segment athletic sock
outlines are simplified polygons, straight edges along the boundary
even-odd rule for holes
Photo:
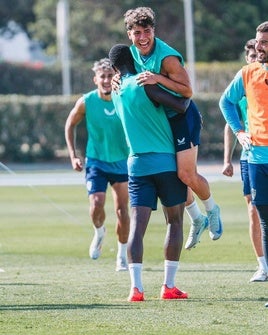
[[[268,267],[264,256],[260,256],[262,257],[257,257],[257,259],[259,266],[264,272],[268,273]]]
[[[164,282],[163,284],[167,286],[169,288],[173,288],[175,285],[175,278],[177,271],[179,267],[179,261],[175,261],[165,260],[164,265]]]
[[[203,204],[204,204],[205,208],[206,211],[210,211],[214,208],[215,204],[214,199],[213,200],[212,195],[210,195],[210,197],[206,200],[202,200]]]
[[[100,226],[102,227],[96,228],[94,225],[94,229],[95,233],[98,237],[102,237],[104,235],[105,231],[104,225]]]
[[[132,263],[130,264],[129,265],[129,271],[131,283],[131,288],[137,287],[140,292],[143,292],[142,277],[142,263]]]
[[[191,204],[185,207],[186,211],[188,215],[192,222],[193,221],[195,220],[202,214],[200,209],[195,199]]]
[[[117,243],[118,247],[117,258],[127,258],[127,243],[122,243],[118,241]]]

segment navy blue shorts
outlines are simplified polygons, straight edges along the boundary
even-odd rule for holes
[[[243,188],[243,194],[244,196],[252,194],[251,193],[251,189],[250,184],[248,162],[247,160],[240,160],[240,165],[241,177]]]
[[[119,183],[127,182],[128,180],[128,175],[126,174],[119,174],[107,173],[95,167],[87,167],[86,170],[86,183],[88,194],[93,194],[99,192],[106,192],[108,184],[113,185],[113,184],[118,182]]]
[[[191,101],[189,106],[187,110],[184,115],[179,114],[173,117],[168,118],[172,132],[174,141],[175,149],[176,152],[183,151],[189,149],[193,146],[200,145],[200,135],[202,127],[202,118],[200,113],[197,108],[197,107],[193,101]]]
[[[251,187],[251,191],[252,203],[255,205],[268,205],[268,164],[256,164],[248,163],[249,169],[249,175]]]
[[[130,201],[131,207],[143,206],[151,208],[153,210],[157,210],[157,199],[159,198],[163,206],[167,207],[171,207],[185,202],[187,197],[187,187],[177,176],[177,171],[171,172],[166,172],[150,175],[139,177],[129,176],[129,185],[128,183]]]

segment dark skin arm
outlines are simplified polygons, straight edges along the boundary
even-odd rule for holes
[[[153,102],[157,107],[161,104],[172,109],[173,110],[180,114],[186,113],[185,112],[188,107],[190,103],[190,98],[179,97],[172,94],[160,87],[157,83],[148,82],[148,85],[141,82],[138,82],[139,85],[144,86],[145,91],[148,96]],[[120,88],[121,81],[120,78],[120,74],[116,73],[112,80],[112,84],[113,90],[117,92]],[[151,73],[147,71],[140,74],[146,76]]]
[[[163,105],[170,108],[174,111],[180,114],[184,114],[187,109],[189,105],[191,100],[188,98],[179,97],[174,95],[163,89],[156,84],[152,84],[154,85],[144,85],[144,88],[146,93],[156,106]]]

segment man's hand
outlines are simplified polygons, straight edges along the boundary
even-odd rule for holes
[[[242,145],[243,149],[248,151],[250,148],[251,142],[251,138],[250,134],[244,131],[238,131],[240,132],[236,133],[237,138],[240,144]]]
[[[121,81],[120,74],[116,73],[113,77],[111,83],[112,89],[114,92],[118,92],[120,89]]]
[[[79,172],[81,172],[83,169],[83,164],[80,158],[76,157],[75,157],[71,159],[71,161],[73,169]]]
[[[232,177],[234,172],[233,166],[231,162],[227,163],[225,163],[222,170],[222,174],[229,177]]]
[[[137,77],[137,84],[140,86],[148,85],[157,84],[157,74],[155,74],[149,71],[147,71],[140,73]]]

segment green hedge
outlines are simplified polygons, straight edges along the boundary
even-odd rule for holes
[[[20,64],[0,63],[0,71],[1,75],[0,86],[0,95],[11,94],[16,94],[29,96],[34,95],[48,96],[49,95],[58,95],[62,94],[62,77],[61,68],[58,66],[50,66],[44,67],[34,66],[30,64]],[[93,72],[91,70],[92,64],[77,64],[72,66],[71,73],[71,85],[73,94],[78,94],[94,87],[94,83],[92,81]]]
[[[61,70],[59,66],[35,67],[23,64],[18,64],[0,63],[0,71],[1,75],[0,88],[0,94],[17,94],[30,96],[31,95],[40,95],[42,96],[62,94],[62,81]],[[197,92],[203,93],[218,92],[222,92],[233,77],[242,64],[237,62],[235,63],[225,63],[214,62],[210,63],[196,63],[196,86]],[[72,64],[71,75],[71,87],[73,95],[88,91],[94,87],[92,79],[93,73],[91,69],[93,65],[90,63],[85,63],[81,64]]]
[[[64,136],[64,123],[68,113],[72,107],[74,102],[74,98],[67,99],[60,96],[51,96],[47,97],[35,96],[31,97],[12,95],[7,96],[1,96],[0,101],[0,157],[5,160],[14,161],[30,162],[34,161],[55,159],[65,147]]]
[[[66,119],[78,96],[67,97],[59,96],[49,96],[47,97],[35,96],[30,97],[15,95],[0,96],[0,160],[19,162],[29,162],[44,161],[68,158],[64,135],[64,126]],[[220,94],[203,94],[197,95],[194,99],[203,117],[202,143],[199,149],[199,159],[212,160],[223,158],[223,130],[225,122],[219,110],[218,103]],[[84,121],[77,127],[77,145],[81,153],[84,153],[87,136]]]

